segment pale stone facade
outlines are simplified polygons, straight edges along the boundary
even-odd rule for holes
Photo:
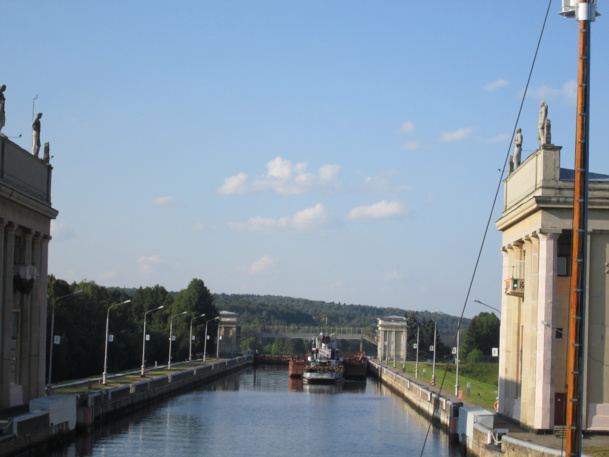
[[[239,314],[227,311],[220,311],[219,336],[220,336],[219,347],[219,354],[222,356],[234,356],[240,352],[240,339]]]
[[[51,206],[51,186],[52,166],[24,150],[4,136],[0,134],[0,409],[20,405],[44,394],[45,381],[46,351],[47,276],[48,244],[50,240],[50,223],[58,214]]]
[[[503,272],[502,317],[500,334],[499,393],[499,412],[520,421],[523,425],[536,430],[550,430],[557,425],[564,425],[564,407],[566,399],[566,375],[568,311],[569,306],[573,207],[573,171],[560,168],[560,146],[545,144],[530,156],[505,179],[503,214],[496,226],[502,233]],[[585,324],[587,338],[585,346],[585,398],[583,427],[587,430],[609,430],[609,390],[606,386],[609,378],[609,340],[605,337],[609,321],[609,276],[606,271],[609,254],[609,176],[589,173],[588,257],[587,261],[588,285]]]
[[[378,352],[377,356],[379,360],[384,360],[397,362],[406,360],[407,324],[409,323],[405,317],[395,316],[387,316],[378,319]]]

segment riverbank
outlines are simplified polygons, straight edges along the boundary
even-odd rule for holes
[[[160,372],[150,371],[145,378],[133,376],[132,383],[128,374],[110,378],[107,385],[102,385],[97,379],[80,381],[56,386],[48,392],[47,396],[32,400],[28,406],[0,412],[0,457],[9,457],[33,448],[49,446],[55,443],[71,439],[77,433],[88,433],[95,427],[111,419],[130,414],[134,411],[147,406],[162,399],[188,390],[252,364],[254,360],[250,355],[211,363],[193,365]]]
[[[431,385],[427,378],[415,378],[395,367],[375,360],[369,360],[369,370],[384,385],[400,396],[426,418],[431,419],[462,445],[468,456],[485,457],[543,457],[564,455],[564,437],[560,435],[535,434],[490,410],[475,405],[465,397],[460,399],[447,390],[440,391],[440,387]],[[583,450],[585,455],[591,457],[609,457],[609,435],[585,435]],[[435,403],[438,407],[434,408]]]

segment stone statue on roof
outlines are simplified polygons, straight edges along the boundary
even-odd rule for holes
[[[550,133],[550,124],[547,118],[548,111],[548,107],[545,101],[540,101],[540,108],[538,120],[538,141],[540,149],[544,144],[550,144],[547,140]]]
[[[514,170],[520,165],[521,161],[521,157],[522,145],[523,137],[521,132],[521,128],[517,128],[515,137],[513,141],[514,145],[512,160],[512,170]]]
[[[41,128],[41,124],[40,120],[42,116],[42,113],[38,113],[32,124],[32,154],[38,158],[41,145],[40,136]]]
[[[0,133],[6,122],[5,107],[5,97],[4,92],[6,89],[6,85],[2,84],[1,86],[0,84]]]

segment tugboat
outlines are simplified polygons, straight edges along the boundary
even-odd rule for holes
[[[305,366],[304,371],[302,376],[305,383],[339,383],[344,381],[344,369],[338,346],[336,335],[326,335],[322,333],[314,340],[314,345],[308,358],[309,363]]]

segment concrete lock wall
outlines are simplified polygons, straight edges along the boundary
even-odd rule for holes
[[[450,435],[451,441],[459,441],[467,456],[482,457],[496,457],[500,455],[507,457],[552,457],[562,455],[561,451],[544,447],[505,435],[498,437],[493,434],[494,413],[479,407],[464,407],[463,403],[450,400],[429,391],[428,387],[420,385],[407,378],[402,374],[383,366],[379,363],[369,360],[367,369],[384,385],[388,387],[400,396],[426,418],[430,419],[444,431]],[[437,401],[437,408],[433,407]]]
[[[3,430],[0,436],[0,457],[12,456],[36,447],[46,446],[55,440],[71,437],[76,433],[88,433],[94,428],[111,419],[129,414],[137,409],[147,406],[161,399],[181,392],[230,373],[253,363],[253,357],[246,356],[199,367],[189,368],[153,378],[109,389],[87,392],[77,395],[61,395],[38,398],[30,401],[30,413],[14,417],[11,428]],[[83,381],[84,385],[91,385],[89,381]]]

